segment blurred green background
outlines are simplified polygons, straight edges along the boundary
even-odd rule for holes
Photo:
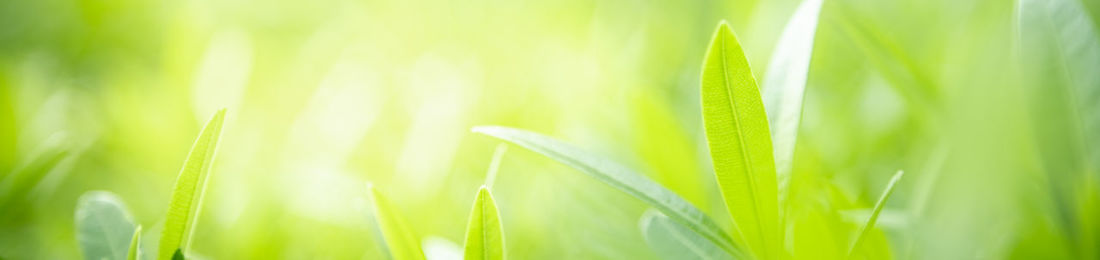
[[[547,134],[621,161],[672,189],[724,223],[728,221],[707,155],[698,100],[701,59],[716,23],[728,19],[741,40],[758,80],[762,78],[781,30],[800,1],[501,0],[437,1],[314,0],[310,1],[198,0],[16,0],[0,2],[0,171],[5,176],[0,211],[0,259],[79,259],[72,218],[78,196],[89,190],[108,190],[124,198],[138,223],[153,227],[163,219],[173,182],[200,127],[218,108],[227,107],[229,113],[192,247],[196,253],[215,259],[358,259],[378,256],[366,219],[365,183],[370,180],[395,203],[414,231],[438,248],[461,247],[468,211],[499,141],[469,133],[470,126],[491,124],[523,128]],[[795,176],[828,183],[800,195],[829,200],[833,211],[870,208],[895,170],[907,170],[880,223],[894,257],[926,259],[1072,258],[1080,248],[1059,230],[1033,127],[1041,116],[1016,72],[1016,5],[1013,1],[895,0],[825,0],[817,33],[795,163]],[[513,146],[504,157],[494,191],[505,230],[508,256],[515,259],[653,259],[636,226],[645,204],[535,153]],[[42,179],[9,178],[19,171],[43,171]],[[1098,1],[1086,1],[1087,13],[1100,14]]]

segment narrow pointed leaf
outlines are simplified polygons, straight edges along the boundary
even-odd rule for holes
[[[503,156],[507,150],[507,144],[502,143],[497,146],[495,150],[486,176],[485,186],[491,189],[494,184],[499,171],[499,169]]]
[[[705,237],[725,250],[732,253],[737,252],[729,235],[722,231],[721,227],[714,221],[700,210],[676,194],[639,174],[621,165],[563,142],[535,133],[517,129],[497,126],[474,127],[472,131],[510,142],[558,161],[580,171],[585,174],[643,201],[664,213],[671,219],[687,227]]]
[[[184,165],[177,178],[172,192],[170,206],[165,218],[165,224],[158,247],[158,259],[172,259],[177,251],[182,252],[189,247],[190,240],[201,206],[201,202],[215,153],[225,115],[224,109],[216,113],[203,129],[193,145]]]
[[[135,228],[131,216],[122,200],[110,192],[100,191],[93,191],[83,194],[79,199],[75,216],[78,240],[85,259],[109,259],[113,260],[126,259],[129,245]]]
[[[485,260],[497,260],[504,259],[504,240],[503,227],[499,218],[499,212],[492,196],[488,189],[483,186],[478,193],[467,224],[466,237],[464,248],[464,255],[466,260],[484,259]]]
[[[747,244],[758,258],[767,259],[779,258],[779,251],[782,241],[778,222],[777,187],[775,166],[767,118],[757,85],[739,42],[726,23],[721,23],[717,29],[705,59],[702,76],[702,96],[703,116],[708,144],[715,172],[725,204],[740,234],[742,242]]]
[[[796,10],[788,22],[778,41],[776,49],[772,57],[763,82],[763,96],[769,122],[774,149],[780,205],[785,205],[787,194],[786,190],[789,185],[795,146],[802,113],[804,96],[820,10],[823,0],[804,0]]]
[[[419,240],[413,232],[408,228],[403,219],[384,196],[371,185],[368,183],[367,188],[369,197],[372,204],[372,215],[376,226],[379,230],[382,237],[381,241],[388,252],[391,259],[398,260],[420,260],[425,259],[423,252],[418,242]]]
[[[141,238],[142,226],[138,225],[134,231],[130,241],[130,245],[127,256],[126,260],[136,260],[140,258],[140,252],[141,254],[140,248],[141,244],[140,242]]]
[[[855,239],[848,253],[850,259],[856,251],[857,252],[861,243],[872,229],[873,229],[889,197],[892,193],[897,182],[900,180],[904,173],[903,171],[898,171],[890,180],[883,192],[880,196],[873,209],[870,216],[860,232]]]
[[[639,222],[639,226],[647,243],[661,258],[670,260],[687,259],[706,259],[710,260],[725,259],[735,259],[728,252],[704,237],[685,226],[677,223],[655,209],[650,209],[644,213]]]

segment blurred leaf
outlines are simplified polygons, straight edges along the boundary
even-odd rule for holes
[[[495,182],[499,169],[502,159],[507,150],[507,145],[501,142],[496,148],[492,157],[489,168],[486,175],[485,186],[491,189]]]
[[[504,239],[503,228],[499,216],[499,212],[492,196],[489,190],[484,186],[479,190],[475,199],[475,203],[471,211],[469,220],[466,231],[466,238],[464,248],[465,259],[469,260],[478,259],[504,259]]]
[[[0,68],[0,178],[6,177],[10,173],[10,169],[13,168],[17,157],[17,140],[18,134],[14,108],[15,104],[13,97],[13,92],[15,88],[12,86],[9,74],[6,70]]]
[[[667,215],[673,220],[693,230],[732,254],[740,254],[734,247],[729,236],[713,220],[687,201],[665,188],[623,166],[582,150],[573,146],[536,133],[511,128],[496,126],[480,126],[472,128],[473,132],[480,133],[510,142],[558,161],[580,171],[585,174],[643,201],[656,208]]]
[[[142,225],[138,225],[134,231],[130,241],[130,244],[126,260],[136,260],[140,259],[141,249],[140,251],[141,243],[140,244],[141,239]]]
[[[165,226],[159,244],[158,259],[170,259],[174,258],[173,252],[180,252],[189,248],[191,236],[194,230],[194,226],[201,210],[201,202],[206,185],[209,179],[209,174],[219,139],[226,111],[222,109],[213,116],[200,133],[193,146],[176,181],[172,192],[170,206],[165,219]]]
[[[75,223],[77,230],[77,238],[85,259],[107,259],[116,260],[127,259],[128,245],[133,243],[132,235],[135,234],[135,228],[130,214],[126,208],[125,203],[114,194],[104,191],[93,191],[83,194],[78,201],[75,216]]]
[[[28,193],[34,187],[51,171],[63,160],[70,155],[70,149],[64,146],[47,144],[26,163],[4,177],[0,182],[0,209],[9,207],[11,203],[16,203],[18,199],[26,198]]]
[[[885,205],[889,197],[892,193],[896,184],[904,174],[904,172],[899,170],[890,180],[880,197],[876,203],[872,212],[866,223],[853,242],[848,254],[850,259],[860,248],[861,243],[868,235],[871,230],[873,230],[877,220]]]
[[[1057,214],[1062,229],[1075,244],[1081,258],[1095,258],[1100,252],[1096,248],[1100,227],[1092,216],[1088,216],[1095,204],[1086,202],[1093,199],[1079,194],[1090,194],[1100,183],[1100,113],[1100,75],[1095,70],[1100,67],[1100,42],[1094,22],[1078,0],[1020,0],[1018,7],[1022,65],[1037,111],[1035,115],[1039,149],[1038,153],[1048,174]]]
[[[372,210],[372,214],[376,227],[381,231],[383,247],[387,249],[390,257],[395,260],[420,259],[425,259],[423,252],[420,247],[416,236],[412,231],[408,229],[402,217],[398,214],[385,197],[370,184],[367,187],[369,197],[373,206]]]
[[[734,259],[731,255],[720,247],[689,228],[672,220],[657,210],[651,209],[645,212],[639,221],[639,226],[649,247],[654,250],[664,259]]]
[[[794,151],[802,114],[804,95],[814,43],[814,36],[817,29],[818,18],[823,0],[804,0],[792,16],[780,37],[768,67],[763,83],[763,97],[771,132],[775,157],[779,195],[778,200],[781,207],[785,208],[791,174]]]
[[[708,144],[719,186],[729,212],[743,240],[758,258],[765,259],[780,258],[780,248],[783,242],[778,220],[776,172],[767,120],[759,91],[739,42],[725,22],[718,26],[704,62],[702,78],[702,96],[703,116]]]
[[[183,254],[181,249],[176,249],[172,255],[171,260],[185,260],[185,258]]]

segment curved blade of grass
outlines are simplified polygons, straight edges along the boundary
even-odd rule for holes
[[[507,150],[507,145],[501,142],[496,148],[493,155],[486,177],[485,184],[488,188],[492,188],[492,187],[495,182],[503,156]]]
[[[402,217],[398,214],[385,197],[370,184],[368,183],[367,188],[369,197],[372,204],[372,215],[376,226],[380,231],[382,237],[381,241],[391,259],[400,260],[414,259],[415,260],[421,260],[425,259],[423,252],[418,242],[419,240],[407,227]]]
[[[890,180],[874,207],[872,212],[866,223],[857,236],[852,244],[848,253],[848,258],[852,258],[855,252],[858,250],[861,243],[871,230],[873,230],[876,223],[889,197],[892,193],[896,184],[901,178],[905,172],[899,170]]]
[[[763,84],[763,99],[769,121],[774,152],[779,194],[779,205],[785,205],[792,167],[793,157],[803,106],[804,95],[813,49],[819,14],[823,0],[804,0],[796,10],[790,19],[780,37],[766,72]]]
[[[133,235],[130,241],[130,245],[127,256],[126,260],[139,260],[141,252],[140,250],[141,242],[140,244],[142,230],[142,226],[138,225],[134,231]]]
[[[778,214],[776,173],[767,118],[757,86],[745,56],[738,41],[727,24],[723,22],[718,27],[705,58],[702,75],[702,96],[703,116],[707,140],[718,183],[728,211],[743,241],[759,259],[779,259],[779,249],[783,242],[778,223]]]
[[[1046,172],[1050,175],[1049,182],[1060,226],[1079,252],[1078,257],[1084,259],[1096,258],[1100,251],[1094,250],[1100,237],[1100,227],[1095,220],[1095,216],[1086,216],[1090,207],[1083,207],[1092,198],[1081,194],[1097,193],[1094,189],[1100,182],[1100,121],[1100,73],[1095,72],[1100,66],[1100,35],[1086,9],[1079,0],[1020,0],[1018,8],[1021,45],[1020,51],[1024,75],[1029,76],[1027,85],[1036,106],[1036,128],[1038,152]]]
[[[648,245],[662,258],[671,260],[682,259],[735,259],[727,251],[685,226],[673,221],[657,210],[651,209],[645,212],[639,221],[639,226]]]
[[[222,109],[213,116],[203,129],[193,145],[173,188],[170,206],[165,219],[165,224],[158,247],[158,259],[172,259],[174,252],[186,250],[189,246],[191,236],[201,208],[201,202],[215,153],[226,111]]]
[[[499,218],[499,212],[490,191],[483,185],[479,190],[476,196],[474,205],[471,211],[469,220],[466,231],[466,238],[464,248],[464,259],[469,260],[480,259],[491,260],[489,259],[497,260],[504,259],[504,240],[503,227]]]
[[[480,126],[472,128],[472,131],[510,142],[558,161],[649,204],[669,216],[673,220],[691,229],[732,254],[737,254],[737,250],[732,242],[731,237],[723,231],[719,225],[700,210],[673,192],[619,164],[582,150],[573,146],[539,134],[522,130],[497,126]]]
[[[105,191],[92,191],[84,194],[79,198],[75,215],[75,223],[77,230],[77,238],[85,259],[125,259],[127,255],[127,246],[131,241],[131,235],[135,233],[132,218],[123,201],[113,194]]]

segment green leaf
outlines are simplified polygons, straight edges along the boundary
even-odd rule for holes
[[[870,216],[857,237],[855,239],[848,253],[850,259],[858,249],[861,243],[864,239],[874,227],[889,197],[892,193],[896,184],[901,178],[905,172],[899,170],[889,181],[885,189],[876,203]]]
[[[773,54],[763,81],[763,96],[773,142],[779,194],[779,205],[786,205],[787,191],[791,176],[793,158],[798,131],[800,125],[804,96],[820,10],[823,0],[804,0],[789,20],[777,43],[776,50]]]
[[[778,224],[778,214],[776,173],[767,118],[757,86],[739,42],[727,24],[722,22],[717,29],[705,59],[702,76],[702,106],[706,135],[711,156],[721,193],[743,243],[747,244],[757,258],[766,259],[780,258],[779,250],[783,240]]]
[[[464,259],[468,260],[481,259],[493,259],[495,260],[504,259],[504,240],[503,227],[499,218],[499,212],[492,196],[488,189],[484,186],[479,189],[472,209],[466,231],[466,238],[464,248]]]
[[[222,109],[213,116],[203,129],[193,145],[175,183],[171,196],[170,206],[165,218],[165,224],[158,247],[158,259],[172,259],[174,252],[188,249],[201,206],[201,202],[209,176],[210,169],[216,152],[216,148],[220,135],[226,111]]]
[[[677,223],[655,209],[650,209],[645,212],[639,221],[639,226],[647,243],[661,258],[670,260],[681,259],[734,259],[731,255],[719,246],[685,226]]]
[[[176,249],[172,255],[171,258],[171,260],[185,260],[184,254],[183,254],[181,249]]]
[[[385,197],[370,184],[368,183],[367,188],[369,197],[373,207],[372,214],[376,227],[381,231],[383,248],[387,249],[391,259],[400,260],[413,259],[420,260],[425,259],[423,252],[420,247],[419,240],[407,226],[402,218]]]
[[[77,238],[85,259],[111,259],[118,260],[127,258],[127,245],[131,244],[131,235],[135,232],[133,221],[123,201],[113,194],[105,191],[92,191],[84,194],[79,198],[75,215],[75,223],[77,230]]]
[[[69,148],[63,145],[58,142],[48,142],[41,147],[25,164],[17,168],[12,172],[4,177],[0,182],[0,209],[11,207],[21,199],[26,198],[29,192],[45,178],[47,174],[54,170],[63,160],[69,157],[71,153]]]
[[[487,171],[485,183],[486,187],[491,188],[495,182],[503,156],[507,150],[507,145],[501,142],[496,148],[492,157],[489,168]]]
[[[706,238],[730,253],[736,255],[740,252],[735,248],[729,235],[724,232],[713,220],[697,208],[673,192],[619,164],[582,150],[573,146],[539,134],[522,130],[497,126],[478,126],[471,131],[494,137],[515,144],[563,163],[583,173],[645,202],[669,216],[673,220],[687,227]]]
[[[126,260],[136,260],[140,258],[141,251],[140,250],[141,242],[140,244],[142,230],[142,226],[138,225],[134,231],[130,241],[130,245],[127,256]]]
[[[1034,113],[1038,149],[1037,153],[1042,161],[1045,172],[1049,175],[1051,194],[1055,203],[1059,225],[1075,246],[1079,254],[1077,258],[1088,259],[1096,258],[1100,251],[1095,249],[1100,236],[1100,225],[1086,213],[1095,210],[1088,207],[1090,198],[1081,194],[1097,193],[1096,188],[1100,184],[1100,137],[1100,75],[1096,71],[1100,66],[1100,36],[1092,19],[1081,2],[1074,0],[1019,0],[1019,17],[1020,55],[1027,88],[1036,108]]]

